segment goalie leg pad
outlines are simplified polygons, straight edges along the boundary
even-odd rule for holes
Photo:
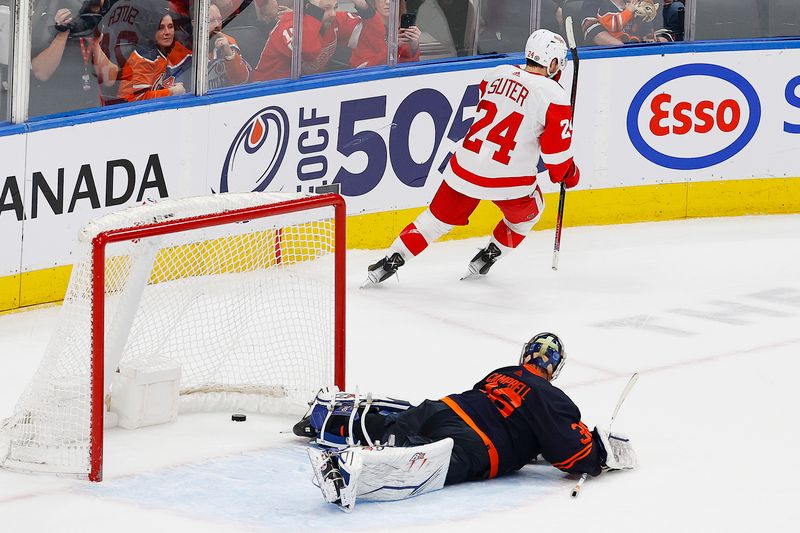
[[[308,452],[316,482],[327,502],[336,504],[346,512],[352,511],[357,499],[369,501],[394,501],[408,498],[443,488],[448,471],[453,445],[451,437],[436,442],[414,447],[352,447],[340,452],[334,452],[311,448]]]
[[[597,427],[597,433],[607,453],[606,466],[609,470],[634,469],[638,467],[638,460],[634,449],[629,439],[626,435],[615,432],[611,432],[603,428]]]
[[[454,442],[450,437],[442,440],[420,446],[408,447],[377,447],[355,448],[344,452],[361,456],[356,462],[361,464],[355,493],[359,499],[370,501],[391,501],[404,499],[443,488],[448,471]],[[345,457],[340,457],[341,463]]]

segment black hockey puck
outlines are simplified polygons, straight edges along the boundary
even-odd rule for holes
[[[246,415],[242,414],[234,414],[230,417],[232,421],[239,422],[246,421]]]

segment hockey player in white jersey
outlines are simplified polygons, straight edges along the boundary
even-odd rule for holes
[[[572,156],[572,116],[568,95],[557,81],[566,63],[567,45],[561,36],[543,29],[532,33],[526,44],[526,66],[501,65],[490,72],[480,83],[480,94],[475,121],[450,160],[442,182],[428,209],[402,230],[385,257],[368,268],[368,284],[380,283],[395,274],[397,269],[455,226],[468,224],[468,219],[481,200],[492,200],[505,216],[495,227],[491,241],[470,261],[468,276],[485,276],[493,264],[517,247],[538,220],[544,207],[541,191],[537,183],[536,168],[540,155],[554,183],[564,182],[567,188],[576,186],[581,176]]]

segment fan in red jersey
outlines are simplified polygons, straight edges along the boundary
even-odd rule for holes
[[[325,71],[338,46],[348,46],[357,28],[361,28],[361,17],[353,13],[336,11],[337,4],[336,0],[306,0],[302,24],[301,71],[302,75],[315,74]],[[291,75],[292,41],[293,37],[293,14],[288,12],[283,14],[270,34],[259,61],[252,75],[252,81],[263,81],[287,78]],[[371,10],[370,17],[375,12]]]
[[[495,68],[481,82],[476,118],[464,139],[451,158],[442,182],[428,209],[402,230],[385,257],[369,267],[367,284],[380,283],[395,274],[397,269],[455,226],[465,226],[480,200],[491,200],[505,215],[495,228],[491,240],[470,262],[467,277],[486,275],[493,264],[516,248],[540,217],[544,204],[537,180],[537,163],[540,156],[554,184],[564,182],[568,189],[578,185],[580,174],[572,155],[572,115],[568,95],[557,81],[566,63],[567,46],[562,37],[543,28],[533,33],[526,43],[526,66],[502,65]]]
[[[389,0],[354,0],[354,4],[363,22],[361,30],[354,32],[354,36],[350,41],[349,46],[353,49],[349,62],[353,68],[358,68],[387,64],[388,50],[387,39],[391,9]],[[409,27],[399,27],[398,32],[398,42],[397,57],[399,63],[419,61],[420,57],[419,39],[421,34],[420,29],[412,23]],[[400,1],[399,15],[405,14],[405,1]]]

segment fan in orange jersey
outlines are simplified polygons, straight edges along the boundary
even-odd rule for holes
[[[119,99],[130,101],[150,99],[186,93],[183,79],[190,79],[192,57],[190,51],[175,39],[175,29],[173,19],[170,13],[162,16],[155,31],[155,42],[153,47],[138,46],[128,59],[123,68],[119,92]]]
[[[606,45],[614,45],[667,39],[657,37],[653,23],[660,5],[652,0],[587,0],[581,8],[585,16],[582,22],[582,27],[586,44]]]
[[[235,39],[228,35],[222,33],[222,17],[218,6],[213,3],[209,6],[209,45],[208,88],[211,89],[241,84],[249,81],[251,67],[242,57],[241,52]]]

